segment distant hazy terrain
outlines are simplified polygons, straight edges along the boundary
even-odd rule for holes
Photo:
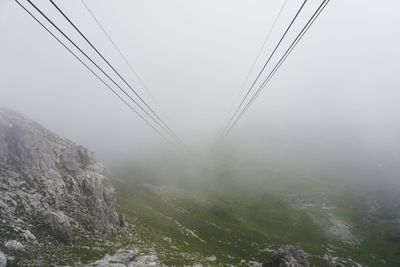
[[[337,266],[398,266],[400,262],[400,195],[397,188],[388,188],[370,187],[368,183],[358,183],[353,180],[327,178],[322,175],[309,175],[306,171],[294,170],[277,165],[273,168],[267,164],[255,166],[249,165],[239,166],[228,160],[221,161],[216,158],[200,159],[180,159],[179,163],[185,167],[178,167],[172,158],[165,158],[163,162],[150,161],[143,165],[139,163],[126,165],[113,173],[119,194],[119,211],[125,214],[127,221],[133,223],[142,241],[156,249],[162,261],[168,265],[178,265],[200,263],[213,265],[226,264],[241,265],[245,266],[268,261],[275,249],[286,244],[297,244],[309,254],[308,258],[312,266],[328,266],[328,262],[339,262],[343,264]]]

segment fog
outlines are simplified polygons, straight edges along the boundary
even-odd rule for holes
[[[165,119],[184,141],[188,150],[184,152],[171,147],[109,91],[13,1],[0,1],[0,106],[16,110],[39,122],[53,131],[95,151],[100,159],[110,166],[125,161],[133,160],[144,163],[173,155],[185,166],[186,152],[192,159],[220,157],[245,166],[250,162],[277,164],[282,167],[303,168],[339,177],[398,182],[400,169],[400,80],[399,73],[400,51],[400,4],[397,0],[369,1],[355,0],[351,1],[335,0],[330,3],[250,109],[221,144],[216,146],[216,140],[233,112],[233,106],[241,86],[283,1],[242,1],[236,0],[206,1],[162,0],[142,1],[86,1],[160,104],[160,109],[122,60],[79,1],[64,1],[57,3],[140,93]],[[302,2],[289,0],[253,73],[253,79]],[[48,1],[36,0],[37,4],[85,49],[89,49]],[[320,2],[311,0],[287,40],[292,40]]]

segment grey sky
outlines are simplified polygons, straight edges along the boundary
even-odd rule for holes
[[[400,106],[400,79],[399,75],[400,51],[400,2],[395,0],[372,1],[352,0],[332,0],[329,5],[246,115],[228,137],[227,144],[236,144],[266,150],[305,151],[309,147],[326,147],[333,150],[353,144],[360,152],[384,154],[388,148],[393,156],[399,147]],[[220,0],[192,1],[183,0],[103,1],[86,0],[163,108],[170,119],[170,123],[193,150],[211,147],[232,112],[232,103],[281,5],[281,0],[268,1]],[[130,111],[11,0],[0,0],[0,105],[22,112],[53,130],[89,147],[105,159],[157,150],[165,146],[164,142]],[[119,70],[136,84],[147,100],[151,100],[92,20],[79,0],[58,0],[60,5]],[[258,71],[302,1],[288,0],[288,4],[256,69]],[[75,38],[79,38],[46,0],[34,1]],[[321,1],[310,0],[299,22],[304,22]],[[290,40],[303,23],[299,23],[290,36]]]

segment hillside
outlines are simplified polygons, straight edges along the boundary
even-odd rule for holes
[[[99,266],[251,266],[256,267],[357,266],[379,266],[396,267],[400,261],[400,197],[396,188],[372,188],[367,185],[328,179],[278,164],[248,165],[240,166],[224,157],[222,161],[218,156],[185,158],[163,157],[161,161],[153,160],[123,164],[111,170],[110,177],[91,151],[47,130],[38,124],[15,112],[1,109],[0,117],[0,266]]]
[[[85,148],[59,136],[47,130],[38,124],[13,111],[0,109],[0,266],[36,266],[67,265],[78,266],[101,258],[107,253],[111,254],[122,247],[117,241],[123,233],[125,239],[132,239],[129,227],[125,225],[122,215],[117,214],[116,209],[117,193],[103,167],[95,158],[94,154]],[[139,266],[146,266],[147,258],[139,258],[139,251],[119,250],[113,260],[127,262],[136,259],[143,261]]]
[[[198,262],[204,265],[260,266],[264,263],[271,262],[280,247],[290,244],[297,245],[306,252],[308,260],[312,266],[397,266],[400,261],[399,239],[400,229],[400,198],[397,190],[377,190],[350,182],[344,183],[306,175],[298,171],[294,172],[269,169],[264,167],[257,169],[252,165],[250,173],[239,170],[234,166],[224,166],[224,172],[218,167],[200,169],[196,179],[192,179],[186,175],[184,170],[178,171],[168,163],[155,164],[151,171],[140,171],[140,167],[119,168],[113,176],[121,178],[115,183],[119,193],[119,210],[125,214],[128,221],[136,225],[142,239],[156,248],[160,257],[166,264],[176,266],[189,265]],[[173,174],[169,173],[167,169],[173,169]]]

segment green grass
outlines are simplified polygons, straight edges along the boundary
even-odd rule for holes
[[[394,267],[400,265],[400,241],[395,237],[400,231],[398,223],[377,223],[366,220],[366,211],[359,207],[365,192],[351,188],[347,185],[331,183],[320,179],[305,177],[288,178],[278,174],[270,177],[253,176],[244,183],[239,179],[235,179],[224,173],[216,177],[205,177],[202,182],[180,179],[165,180],[128,172],[113,175],[120,178],[114,182],[119,192],[119,211],[126,215],[127,221],[135,225],[135,229],[144,247],[153,247],[159,254],[160,258],[165,264],[178,266],[197,263],[209,264],[218,266],[232,264],[236,266],[245,265],[241,260],[263,262],[271,259],[271,252],[261,250],[267,247],[275,249],[284,244],[297,244],[308,253],[312,266],[328,266],[322,259],[328,247],[334,248],[334,255],[342,257],[346,259],[350,258],[364,266],[383,266]],[[324,224],[318,223],[316,219],[327,220],[327,212],[319,208],[323,202],[328,206],[334,206],[330,213],[352,225],[352,232],[361,239],[360,245],[350,245],[327,234]],[[304,209],[294,206],[293,202],[303,204],[311,203],[316,206]],[[197,238],[181,228],[176,222],[196,233]],[[214,255],[218,258],[214,263],[205,258]],[[155,191],[149,190],[147,183],[154,185]]]

